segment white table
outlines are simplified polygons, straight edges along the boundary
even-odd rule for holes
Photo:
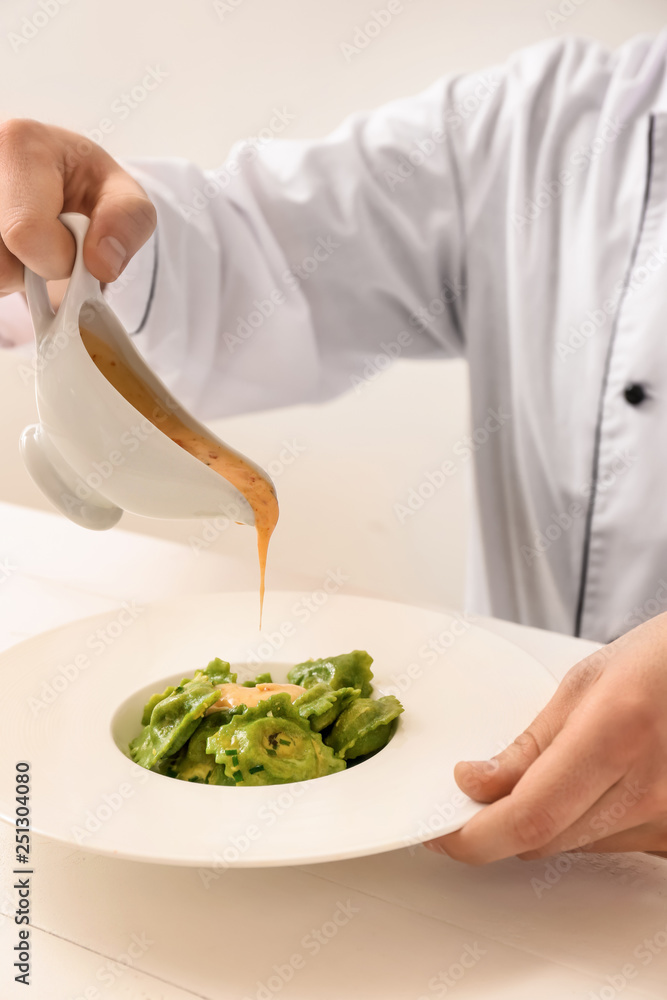
[[[245,1000],[400,1000],[454,996],[459,1000],[530,1000],[666,998],[667,994],[667,862],[644,855],[589,856],[527,863],[512,859],[480,869],[467,868],[418,847],[359,860],[293,868],[207,872],[111,860],[34,837],[33,986],[30,993],[12,981],[11,950],[17,938],[12,916],[16,901],[9,864],[13,830],[3,824],[0,905],[0,997],[33,997],[39,1000],[192,1000]],[[114,609],[129,598],[143,602],[185,593],[253,587],[256,568],[222,556],[124,532],[87,533],[56,516],[0,503],[0,563],[9,563],[0,583],[0,650],[30,635],[81,616]],[[557,678],[593,646],[589,643],[493,620],[484,624],[535,655]],[[283,588],[307,589],[312,583],[273,566],[273,583]],[[2,780],[8,780],[7,762],[2,762]]]

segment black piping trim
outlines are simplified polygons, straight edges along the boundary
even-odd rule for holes
[[[135,336],[142,332],[147,322],[150,313],[154,298],[156,289],[159,256],[158,249],[158,234],[156,231],[154,239],[154,255],[152,275],[148,298],[144,313],[140,322],[136,330],[130,333],[130,336]]]
[[[655,117],[651,114],[648,138],[647,171],[643,202],[638,230],[633,247],[609,341],[599,400],[593,455],[590,499],[586,517],[579,590],[575,616],[574,635],[580,637],[585,601],[589,562],[593,519],[597,490],[604,404],[610,369],[612,355],[622,309],[639,248],[643,231],[650,192],[653,169],[654,137]]]

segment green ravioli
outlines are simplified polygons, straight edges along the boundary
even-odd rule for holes
[[[255,687],[259,684],[272,683],[272,677],[269,672],[265,672],[256,676],[254,679],[243,682],[241,686],[246,687]]]
[[[200,675],[205,675],[211,683],[216,685],[224,683],[235,683],[237,679],[237,673],[232,673],[230,663],[219,658],[214,658],[207,666],[204,670],[196,672]]]
[[[213,684],[218,684],[236,681],[236,674],[232,674],[230,663],[217,658],[210,662],[204,670],[195,672],[195,679],[204,677]],[[163,693],[154,693],[144,707],[141,723],[145,727],[150,721],[153,710],[157,704],[178,689],[172,685],[167,687]],[[180,683],[179,688],[191,681],[193,678],[184,678]]]
[[[307,689],[293,704],[287,692],[277,693],[253,707],[244,706],[205,714],[220,699],[219,685],[237,682],[228,662],[215,657],[204,669],[150,697],[143,710],[141,733],[129,744],[130,756],[141,766],[167,776],[186,781],[223,785],[266,785],[308,780],[343,770],[347,764],[384,747],[391,737],[395,721],[404,708],[392,695],[372,701],[372,657],[361,649],[348,653],[301,663],[290,669],[288,680]],[[243,685],[249,688],[272,681],[270,673],[262,673]]]
[[[148,725],[154,708],[158,703],[175,691],[175,686],[169,685],[163,693],[154,693],[144,707],[141,722],[142,726]]]
[[[349,653],[321,659],[311,660],[296,665],[288,672],[288,679],[291,683],[302,685],[308,689],[319,682],[325,682],[335,690],[346,687],[359,689],[362,697],[367,698],[371,695],[373,674],[371,668],[373,658],[364,650],[355,650]]]
[[[224,766],[225,773],[235,784],[252,785],[278,784],[312,779],[344,769],[345,762],[335,757],[331,749],[323,744],[321,736],[312,730],[292,704],[288,693],[282,692],[237,715],[207,740],[207,752],[215,755],[216,763]]]
[[[355,699],[361,695],[359,689],[346,687],[335,690],[325,683],[319,682],[310,687],[305,693],[295,700],[294,705],[300,716],[309,722],[311,728],[316,732],[320,732],[332,724],[343,710]]]
[[[334,750],[337,756],[348,760],[377,751],[387,744],[391,736],[393,722],[404,710],[398,699],[391,695],[375,700],[367,698],[360,698],[352,702],[339,716],[325,739],[326,744]]]
[[[151,769],[154,772],[169,777],[176,777],[176,769],[179,761],[183,756],[188,744],[186,743],[175,755],[161,758]]]
[[[234,785],[233,779],[226,777],[224,766],[216,763],[214,755],[207,753],[206,747],[208,738],[214,734],[224,725],[229,724],[235,712],[231,710],[215,711],[204,718],[177,757],[170,769],[169,775],[183,780],[216,785]]]
[[[193,734],[206,710],[219,699],[220,690],[200,674],[192,680],[186,681],[167,695],[161,697],[152,709],[149,723],[145,726],[140,735],[131,742],[129,748],[132,759],[143,767],[150,769],[164,757],[173,756]]]

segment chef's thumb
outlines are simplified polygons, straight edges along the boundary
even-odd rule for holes
[[[84,245],[84,260],[88,269],[98,280],[108,283],[114,281],[122,272],[132,257],[150,237],[156,226],[156,211],[148,196],[133,178],[120,168],[103,178],[91,215],[91,221]]]
[[[539,756],[542,751],[539,742],[529,728],[503,751],[489,760],[460,762],[456,765],[454,773],[455,779],[461,790],[477,801],[486,803],[494,801],[508,794],[530,766]]]

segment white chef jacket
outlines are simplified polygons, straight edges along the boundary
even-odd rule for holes
[[[667,428],[667,31],[656,38],[639,37],[612,53],[596,42],[566,38],[538,45],[485,72],[444,78],[419,95],[352,116],[323,141],[288,141],[278,137],[288,115],[277,107],[264,137],[235,146],[223,167],[208,172],[180,159],[133,162],[129,167],[158,206],[158,231],[107,294],[140,348],[181,399],[204,418],[330,397],[354,387],[369,359],[378,355],[427,358],[466,356],[470,372],[476,494],[467,601],[469,610],[606,641],[667,607],[667,467],[662,451]]]

